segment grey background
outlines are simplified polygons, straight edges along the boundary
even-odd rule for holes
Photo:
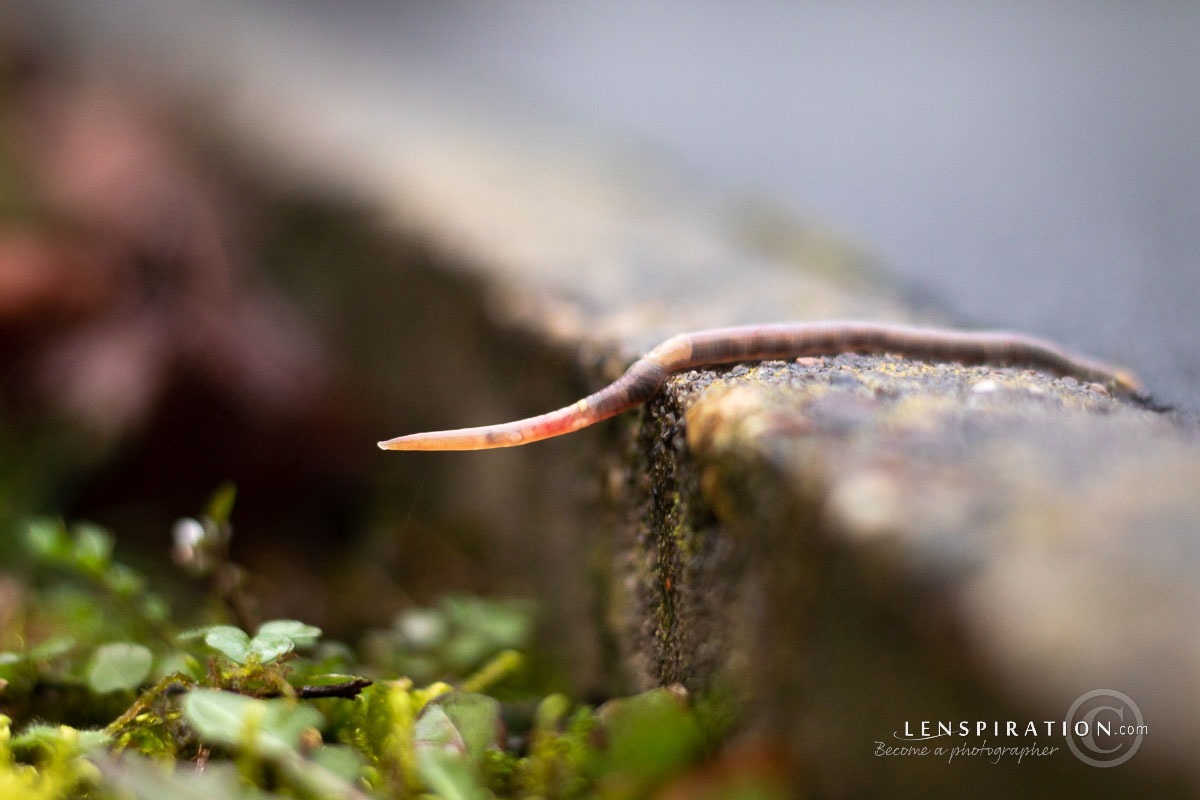
[[[720,191],[775,200],[804,218],[826,222],[861,242],[905,281],[970,321],[1038,332],[1134,366],[1161,400],[1200,408],[1200,325],[1200,3],[1055,2],[908,3],[632,2],[577,3],[209,2],[130,0],[56,3],[60,23],[170,59],[178,52],[154,43],[166,33],[189,32],[197,52],[219,60],[252,48],[293,66],[323,64],[326,84],[376,98],[377,120],[363,119],[360,102],[353,125],[386,127],[398,114],[389,79],[402,76],[515,117],[562,120],[598,135],[643,150]],[[238,21],[251,16],[274,33],[237,37]],[[339,113],[339,91],[319,97],[320,113]]]

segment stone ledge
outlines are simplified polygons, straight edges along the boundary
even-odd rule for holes
[[[1113,794],[1197,778],[1189,747],[1200,727],[1189,700],[1200,680],[1200,591],[1192,575],[1200,550],[1200,445],[1171,419],[1074,381],[1024,371],[913,363],[889,357],[842,356],[676,375],[645,416],[627,502],[624,645],[646,685],[679,681],[697,691],[736,689],[752,710],[753,723],[788,738],[811,788],[834,795],[957,793],[966,770],[984,796],[1045,791],[1044,781],[1080,766],[1056,736],[1061,753],[1027,769],[1002,771],[989,764],[953,771],[916,759],[871,759],[872,742],[886,740],[908,720],[1061,720],[1076,697],[1090,689],[1115,688],[1135,698],[1152,730],[1136,758],[1122,770],[1081,770],[1075,791]]]

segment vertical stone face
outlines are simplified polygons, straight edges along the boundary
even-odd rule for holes
[[[890,358],[840,357],[805,366],[769,364],[728,373],[695,372],[676,378],[648,410],[639,437],[632,522],[626,533],[630,615],[622,635],[644,685],[679,681],[696,692],[732,694],[745,704],[747,725],[787,740],[807,788],[838,796],[955,794],[967,776],[980,796],[1038,793],[1119,796],[1141,786],[1196,786],[1187,751],[1197,722],[1177,704],[1199,677],[1195,654],[1200,595],[1189,573],[1200,542],[1200,448],[1173,421],[1074,382],[1007,370],[916,365]],[[1131,696],[1159,734],[1119,770],[1084,767],[1070,752],[1058,723],[1085,690],[1110,688]],[[966,754],[952,770],[942,758],[873,755],[877,741],[893,747],[915,744],[896,737],[924,722],[955,723],[955,735],[932,740],[931,745],[1050,746],[1058,751],[1004,767]],[[1008,720],[1020,722],[1020,736],[1005,736]],[[1072,774],[1072,789],[1047,783]],[[976,735],[978,721],[1001,725]],[[970,736],[957,735],[960,722],[971,723]]]

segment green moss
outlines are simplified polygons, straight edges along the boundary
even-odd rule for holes
[[[96,738],[67,727],[37,726],[14,738],[11,732],[11,719],[0,714],[0,797],[22,798],[26,800],[53,800],[84,795],[84,790],[97,782],[98,772],[84,756],[87,750],[96,744]]]
[[[151,798],[177,796],[184,786],[198,797],[360,797],[565,798],[645,796],[704,759],[701,719],[681,696],[640,695],[597,709],[520,686],[533,613],[527,604],[449,596],[434,608],[406,610],[389,630],[373,632],[362,649],[323,640],[321,630],[297,620],[273,620],[248,631],[223,616],[221,597],[210,598],[201,626],[183,629],[143,577],[113,559],[112,536],[99,527],[43,519],[24,528],[26,574],[18,576],[31,594],[0,637],[19,646],[0,654],[5,708],[21,710],[25,728],[14,738],[10,717],[0,717],[0,797],[108,797],[124,791]],[[212,550],[206,570],[221,569],[228,552],[233,491],[225,488],[192,527],[219,534],[223,546]],[[684,539],[664,537],[662,556],[654,571],[667,583],[677,579]],[[679,491],[670,495],[665,517],[684,534],[689,513]],[[665,636],[674,624],[674,593],[663,589],[661,634]],[[90,731],[62,724],[70,719],[97,720],[104,728]],[[511,712],[532,703],[535,710],[526,724]],[[403,673],[407,665],[426,671],[422,683]]]

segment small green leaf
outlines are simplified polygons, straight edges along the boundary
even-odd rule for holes
[[[463,681],[459,688],[466,692],[481,692],[515,674],[524,665],[524,658],[520,653],[514,650],[507,650],[498,654],[480,669]]]
[[[535,715],[535,730],[547,732],[556,731],[561,721],[570,712],[570,701],[564,694],[551,694],[544,698],[537,707]]]
[[[436,717],[439,711],[445,716],[454,729],[466,752],[474,762],[478,762],[486,749],[500,747],[503,731],[500,703],[494,698],[481,694],[466,692],[451,692],[435,699],[426,706],[417,720],[414,736],[420,738],[422,724],[427,716],[435,718],[440,729],[442,722]]]
[[[271,620],[260,625],[257,632],[258,636],[266,634],[286,637],[292,641],[296,647],[304,647],[314,645],[322,634],[321,629],[295,620]]]
[[[232,483],[225,483],[218,488],[209,500],[205,513],[216,525],[223,525],[227,523],[231,515],[236,498],[236,485]]]
[[[27,548],[34,556],[47,561],[59,561],[67,559],[71,552],[71,542],[64,525],[60,520],[49,518],[42,518],[31,521],[25,530],[24,540]]]
[[[431,704],[422,711],[415,724],[413,731],[413,744],[418,751],[433,750],[446,753],[453,753],[465,757],[467,753],[466,741],[446,712],[439,706]]]
[[[685,700],[668,689],[660,688],[629,697],[610,701],[597,711],[608,740],[607,762],[610,768],[646,778],[656,779],[693,761],[703,749],[702,734]]]
[[[33,661],[50,661],[69,652],[77,645],[74,637],[67,635],[60,635],[43,641],[31,648],[28,653],[29,659]]]
[[[141,575],[128,566],[121,564],[113,564],[106,571],[106,586],[121,597],[131,598],[144,590],[145,582]]]
[[[325,745],[318,748],[312,755],[312,760],[336,777],[348,782],[355,782],[360,775],[364,764],[364,760],[361,754],[350,746],[344,745]]]
[[[250,651],[250,637],[242,630],[233,626],[213,626],[204,632],[204,642],[209,646],[219,651],[231,660],[243,664],[247,662]]]
[[[91,574],[99,574],[110,565],[113,545],[113,536],[100,526],[88,523],[79,523],[74,528],[73,558],[76,564],[81,570]]]
[[[258,738],[260,747],[265,751],[278,752],[284,749],[297,750],[303,732],[321,728],[324,723],[324,718],[321,713],[311,706],[297,704],[293,701],[281,698],[267,701],[259,701],[267,706],[266,714],[261,720]]]
[[[204,741],[232,748],[251,746],[265,754],[274,755],[296,750],[303,731],[321,726],[324,720],[321,714],[313,708],[284,699],[262,700],[213,689],[195,689],[189,692],[183,703],[184,716]]]
[[[519,648],[528,639],[532,623],[532,611],[522,604],[501,602],[472,597],[459,596],[446,599],[442,606],[453,621],[464,629],[472,632],[491,643],[496,649]]]
[[[110,643],[97,648],[89,664],[87,671],[87,681],[92,690],[98,693],[105,693],[136,688],[148,677],[153,661],[153,656],[150,650],[141,645],[132,643]]]
[[[176,634],[175,639],[178,643],[184,643],[197,640],[203,640],[211,629],[218,626],[205,625],[187,629]]]
[[[169,675],[180,674],[198,678],[202,673],[195,659],[187,653],[180,651],[170,651],[158,659],[153,671],[153,679],[158,680]]]
[[[235,662],[245,664],[252,656],[264,663],[275,661],[290,653],[298,646],[309,646],[315,644],[322,633],[320,629],[294,620],[276,620],[262,624],[253,639],[241,629],[231,626],[215,626],[190,630],[178,635],[180,641],[203,637],[206,644],[218,650]]]
[[[293,640],[285,636],[269,633],[260,633],[250,640],[248,646],[248,654],[257,657],[260,662],[266,663],[274,661],[291,652],[295,646]]]
[[[489,796],[480,785],[469,763],[444,751],[433,749],[418,751],[418,771],[423,782],[441,798],[448,800],[483,800]]]
[[[170,616],[170,608],[166,601],[159,597],[152,595],[143,596],[140,606],[141,613],[149,620],[157,622],[164,622],[168,620]]]
[[[233,693],[212,689],[195,689],[189,692],[183,703],[183,711],[188,721],[201,737],[214,743],[235,745],[240,743],[241,731],[245,724],[249,709],[259,701]]]

